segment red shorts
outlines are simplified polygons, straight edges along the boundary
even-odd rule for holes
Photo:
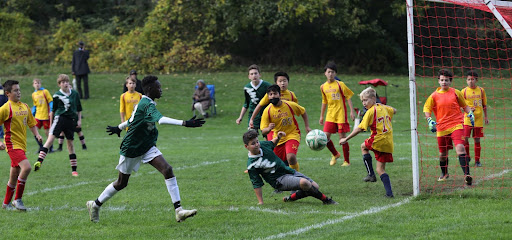
[[[474,127],[466,125],[464,125],[464,137],[468,138],[471,137],[471,132],[473,132],[473,138],[483,138],[484,136],[483,127]]]
[[[274,150],[274,152],[279,158],[285,162],[287,161],[287,159],[286,155],[289,153],[297,154],[300,143],[296,140],[292,139],[285,142],[285,143],[275,147]]]
[[[365,145],[367,149],[371,150],[374,152],[376,160],[380,162],[393,162],[393,158],[392,153],[387,153],[378,151],[373,149],[371,145],[368,141],[368,139],[367,138],[364,142]]]
[[[334,133],[343,133],[350,132],[350,127],[348,123],[335,123],[326,121],[324,124],[323,132]]]
[[[463,129],[460,129],[456,130],[450,134],[444,136],[438,137],[437,138],[439,151],[440,153],[445,152],[446,152],[451,149],[453,149],[453,145],[464,144],[465,140],[463,135],[464,133]]]
[[[42,120],[36,119],[37,124],[36,125],[37,128],[40,129],[41,129],[42,126],[45,129],[49,129],[50,125],[50,120]]]
[[[8,149],[8,154],[11,160],[11,167],[18,167],[20,162],[27,159],[27,158],[24,151],[21,149],[10,149],[9,151]]]

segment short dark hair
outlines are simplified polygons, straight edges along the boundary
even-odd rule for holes
[[[249,142],[250,141],[258,137],[258,135],[259,135],[257,131],[253,129],[248,130],[245,134],[244,132],[243,139],[244,144],[248,144]]]
[[[442,69],[440,70],[439,70],[438,74],[438,78],[440,78],[440,76],[444,76],[449,77],[450,81],[452,81],[453,77],[453,73],[447,69]]]
[[[258,73],[260,73],[260,69],[258,65],[254,64],[250,65],[248,68],[248,72],[254,69],[258,71]]]
[[[158,77],[152,75],[148,75],[144,77],[142,81],[142,87],[145,94],[148,94],[148,88],[150,88],[158,79]]]
[[[13,80],[7,80],[3,85],[4,90],[7,92],[11,92],[13,84],[14,85],[19,85],[19,81]]]
[[[271,92],[275,92],[280,94],[281,92],[279,91],[281,91],[279,86],[275,84],[270,86],[267,89],[267,94]]]
[[[472,76],[476,78],[480,77],[479,76],[477,72],[473,70],[469,70],[466,74],[466,76]]]
[[[277,80],[279,76],[281,76],[285,77],[288,81],[288,82],[290,81],[289,76],[287,73],[283,72],[278,72],[274,74],[274,80],[277,84]]]
[[[335,71],[337,74],[337,68],[335,63],[331,61],[332,62],[329,62],[325,65],[324,70],[324,72],[328,70],[326,69],[331,69]]]

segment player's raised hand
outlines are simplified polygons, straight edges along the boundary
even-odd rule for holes
[[[107,126],[106,131],[110,135],[117,134],[118,137],[120,137],[120,134],[122,130],[117,126]]]
[[[191,120],[184,121],[184,126],[186,127],[190,127],[194,128],[196,127],[200,127],[206,122],[202,119],[196,119],[196,116],[195,116],[190,119]]]

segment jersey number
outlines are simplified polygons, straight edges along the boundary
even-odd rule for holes
[[[283,126],[287,126],[292,125],[292,119],[290,118],[286,118],[282,119],[281,125]]]
[[[340,98],[340,93],[332,93],[331,96],[332,100],[339,100]]]
[[[383,127],[382,133],[385,133],[391,130],[392,130],[391,119],[391,117],[387,116],[383,117],[379,117],[377,120],[377,122],[382,123]]]

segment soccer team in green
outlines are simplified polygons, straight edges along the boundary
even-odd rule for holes
[[[274,75],[275,86],[262,80],[258,65],[251,65],[248,70],[250,82],[244,86],[245,100],[239,116],[235,122],[239,125],[248,111],[248,131],[243,134],[243,144],[248,151],[247,172],[259,204],[263,204],[262,187],[266,181],[277,191],[291,191],[290,195],[283,198],[286,203],[310,196],[319,199],[325,204],[339,204],[319,191],[319,185],[309,177],[300,172],[296,155],[300,142],[301,132],[294,115],[303,116],[306,133],[311,130],[305,109],[299,105],[296,95],[288,89],[289,75],[280,71]],[[41,80],[34,80],[35,91],[33,97],[35,110],[31,111],[27,104],[20,102],[21,94],[18,81],[8,80],[3,85],[9,101],[0,108],[0,124],[5,125],[5,141],[0,143],[0,150],[6,149],[11,161],[10,177],[2,207],[8,209],[26,210],[22,200],[23,190],[32,167],[26,157],[26,129],[29,128],[40,145],[39,157],[34,166],[34,172],[39,170],[56,137],[63,134],[67,140],[72,176],[78,176],[76,156],[73,145],[73,134],[81,125],[82,106],[77,92],[71,89],[68,75],[62,74],[56,79],[60,89],[51,97],[41,85]],[[122,124],[107,127],[108,134],[120,136],[122,130],[128,129],[121,143],[119,163],[116,168],[119,172],[117,180],[108,185],[95,199],[86,202],[91,221],[98,222],[101,206],[118,192],[126,187],[131,174],[139,168],[141,163],[148,163],[161,173],[175,209],[176,222],[181,222],[197,213],[196,209],[188,210],[182,208],[178,184],[172,168],[155,145],[159,136],[156,124],[176,125],[195,128],[203,125],[206,121],[193,118],[185,121],[163,116],[157,109],[155,100],[162,96],[162,86],[157,77],[149,75],[142,80],[143,95],[135,93],[133,81],[127,81],[128,95],[138,96],[136,101],[130,101],[126,110],[121,109]],[[367,175],[363,180],[369,182],[377,182],[369,150],[373,151],[377,164],[377,171],[384,186],[386,197],[394,197],[390,179],[385,170],[386,163],[393,162],[393,134],[392,119],[397,109],[376,102],[376,91],[370,87],[358,94],[363,105],[367,110],[360,124],[347,136],[350,130],[348,115],[353,121],[355,112],[350,98],[355,94],[341,81],[335,79],[337,71],[336,65],[330,62],[323,68],[327,81],[320,86],[322,105],[319,123],[324,126],[323,131],[329,136],[337,132],[340,136],[339,144],[343,146],[344,162],[340,166],[350,167],[348,141],[361,132],[370,130],[371,134],[360,146]],[[448,177],[448,150],[455,146],[466,184],[471,186],[472,180],[469,170],[469,139],[472,131],[475,141],[475,166],[480,166],[480,140],[483,136],[483,123],[488,124],[485,90],[475,85],[479,75],[472,70],[467,73],[467,87],[462,92],[450,87],[454,73],[442,68],[438,76],[440,86],[426,101],[424,110],[431,132],[437,132],[441,175],[437,181],[445,181]],[[327,146],[332,155],[330,165],[335,166],[340,155],[330,138]],[[48,138],[44,145],[37,129],[45,128]],[[266,141],[259,141],[260,129]],[[460,111],[449,110],[464,108],[465,115]],[[430,115],[434,112],[437,122]]]

